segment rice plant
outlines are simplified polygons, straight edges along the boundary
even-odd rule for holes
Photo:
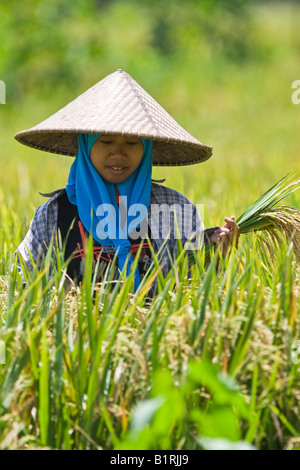
[[[87,253],[86,271],[81,288],[68,289],[65,284],[66,264],[63,260],[63,253],[57,247],[58,267],[49,275],[50,262],[47,256],[39,270],[35,267],[24,288],[15,267],[10,276],[1,277],[1,340],[5,342],[7,363],[0,365],[0,445],[2,449],[31,448],[75,449],[157,449],[248,448],[296,448],[300,431],[299,422],[299,382],[298,365],[292,361],[293,345],[300,333],[298,292],[299,274],[292,246],[281,237],[281,250],[276,253],[273,261],[268,262],[255,233],[241,243],[239,249],[222,261],[217,251],[207,269],[203,252],[194,253],[194,263],[191,268],[183,250],[173,264],[173,270],[167,278],[160,277],[155,266],[144,281],[142,287],[134,296],[132,275],[117,282],[108,278],[98,286],[94,283],[92,271],[91,243]],[[147,299],[147,290],[158,276],[156,296],[151,300]],[[159,260],[153,255],[156,266]]]
[[[262,239],[266,244],[271,254],[273,253],[272,243],[276,243],[278,232],[283,233],[288,240],[293,237],[294,248],[298,259],[300,255],[300,211],[297,209],[288,205],[278,205],[278,203],[300,188],[300,179],[287,175],[269,189],[236,220],[242,233],[247,233],[251,231],[262,231],[267,232],[267,237]]]

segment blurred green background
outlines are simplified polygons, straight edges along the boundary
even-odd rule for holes
[[[153,178],[166,178],[165,184],[182,192],[195,203],[205,204],[205,225],[210,226],[221,223],[225,215],[239,215],[265,190],[290,171],[300,171],[300,106],[292,103],[292,82],[300,78],[299,56],[300,52],[300,6],[295,2],[224,0],[162,0],[128,0],[124,1],[110,0],[22,0],[5,0],[0,6],[0,79],[6,83],[6,104],[0,105],[0,203],[10,208],[22,222],[19,238],[24,235],[36,208],[46,200],[37,193],[50,191],[65,186],[72,159],[31,149],[16,142],[13,137],[16,132],[33,126],[51,115],[108,74],[120,68],[126,71],[184,127],[199,140],[214,147],[213,157],[203,164],[177,168],[154,168]],[[297,206],[299,201],[297,196],[291,201]]]

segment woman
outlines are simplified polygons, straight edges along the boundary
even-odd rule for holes
[[[212,149],[196,140],[175,122],[160,105],[124,71],[119,70],[101,81],[48,119],[29,130],[20,132],[15,136],[20,142],[35,148],[68,155],[76,155],[66,188],[55,192],[49,201],[38,208],[25,239],[17,249],[30,270],[32,268],[30,256],[39,264],[46,252],[52,235],[59,230],[66,245],[66,257],[73,255],[68,270],[69,277],[80,282],[83,273],[85,240],[88,234],[92,232],[94,247],[94,259],[98,264],[99,280],[116,253],[118,270],[129,273],[139,245],[143,243],[134,279],[136,289],[151,263],[151,244],[155,253],[158,253],[164,275],[170,271],[170,255],[176,257],[177,238],[181,238],[182,245],[190,244],[191,248],[200,248],[204,226],[196,207],[180,193],[152,181],[152,164],[170,166],[196,163],[207,160],[212,155]],[[222,242],[224,254],[240,233],[233,216],[225,219],[225,225],[210,230],[209,241],[217,244]]]

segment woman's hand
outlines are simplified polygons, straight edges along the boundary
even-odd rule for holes
[[[238,246],[238,240],[240,235],[240,231],[238,226],[235,221],[235,216],[225,217],[224,219],[226,223],[221,227],[215,230],[213,234],[210,237],[210,241],[216,243],[217,245],[221,244],[222,251],[222,255],[225,256],[229,248],[234,242],[236,247]]]

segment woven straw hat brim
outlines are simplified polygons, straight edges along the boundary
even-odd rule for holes
[[[188,165],[202,162],[210,158],[212,154],[212,147],[201,143],[193,137],[174,120],[134,79],[121,69],[106,77],[59,111],[34,127],[17,133],[15,137],[19,142],[33,148],[62,155],[75,156],[78,150],[78,133],[85,133],[109,134],[135,136],[153,140],[153,165],[160,166],[171,166]]]
[[[172,140],[157,140],[156,136],[138,134],[138,137],[148,138],[153,140],[153,165],[158,166],[175,166],[190,165],[203,162],[210,158],[212,154],[212,148],[203,144],[198,145],[187,142]],[[20,132],[14,136],[19,142],[36,149],[58,154],[69,156],[76,156],[78,150],[77,137],[78,133],[117,134],[111,131],[99,130],[92,132],[88,129],[80,129],[75,132],[71,130],[64,130],[46,129],[38,131],[30,130]],[[136,136],[135,132],[127,135]]]

